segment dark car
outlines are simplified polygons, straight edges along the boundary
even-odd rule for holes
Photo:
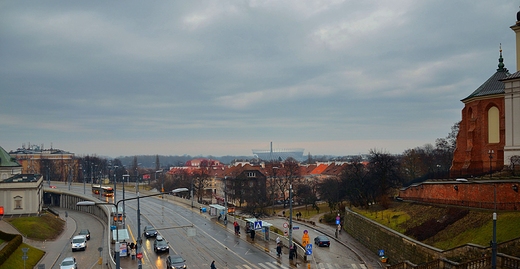
[[[157,236],[157,232],[155,228],[152,226],[145,226],[144,231],[144,235],[146,238],[155,237]]]
[[[327,236],[319,235],[321,236],[317,236],[314,240],[315,245],[319,246],[320,247],[324,246],[329,247],[330,245],[330,241]]]
[[[89,239],[90,241],[90,231],[87,229],[82,229],[81,231],[80,229],[79,235],[84,235],[88,241]]]
[[[155,240],[154,243],[154,250],[156,253],[163,252],[169,252],[169,248],[168,243],[162,236],[158,235]]]
[[[187,268],[185,261],[182,256],[178,255],[169,255],[166,262],[167,266],[167,269],[183,269]]]

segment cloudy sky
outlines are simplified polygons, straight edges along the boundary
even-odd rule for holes
[[[514,33],[509,27],[515,23],[519,1],[460,0],[384,0],[351,1],[253,0],[231,1],[2,1],[0,8],[0,146],[9,151],[31,143],[66,150],[80,155],[93,154],[111,157],[146,154],[183,155],[252,155],[252,149],[268,149],[272,140],[274,148],[305,148],[304,155],[345,155],[366,153],[372,148],[397,153],[446,137],[452,125],[461,119],[462,100],[496,72],[501,43],[506,67],[512,72],[516,71]]]

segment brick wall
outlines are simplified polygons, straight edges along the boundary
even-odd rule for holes
[[[499,210],[520,210],[520,180],[506,180],[494,181],[488,180],[486,181],[481,181],[459,182],[455,181],[433,182],[426,182],[416,185],[410,186],[399,191],[399,197],[405,200],[409,200],[432,203],[464,206],[480,208],[494,209],[496,200],[496,208]],[[495,186],[496,188],[496,197],[495,194]]]

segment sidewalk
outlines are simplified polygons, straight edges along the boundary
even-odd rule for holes
[[[23,237],[23,242],[34,247],[45,251],[44,255],[37,265],[45,265],[46,269],[53,268],[61,254],[61,252],[66,245],[70,243],[70,239],[76,231],[76,223],[72,217],[65,217],[65,209],[59,208],[53,208],[57,213],[58,211],[61,218],[67,221],[66,226],[64,230],[56,240],[48,241],[41,241],[31,240]],[[18,230],[17,230],[7,222],[3,220],[0,220],[0,230],[12,234],[20,234]]]
[[[324,213],[313,216],[309,220],[315,222],[315,226],[305,221],[301,221],[293,219],[293,221],[301,225],[306,226],[327,235],[329,239],[334,240],[343,245],[355,253],[359,258],[359,260],[363,261],[368,269],[377,269],[387,267],[381,263],[376,253],[373,253],[363,245],[356,240],[345,231],[339,233],[337,239],[335,235],[336,230],[336,226],[323,223],[319,222],[320,218],[326,213]]]

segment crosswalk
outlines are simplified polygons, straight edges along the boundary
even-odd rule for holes
[[[289,265],[284,265],[274,261],[272,262],[259,263],[254,265],[249,264],[249,265],[244,264],[239,266],[236,266],[235,269],[290,269]],[[363,264],[352,264],[349,266],[342,265],[329,263],[320,263],[316,265],[312,265],[311,268],[324,269],[343,269],[347,268],[356,269],[366,269],[367,267]]]

